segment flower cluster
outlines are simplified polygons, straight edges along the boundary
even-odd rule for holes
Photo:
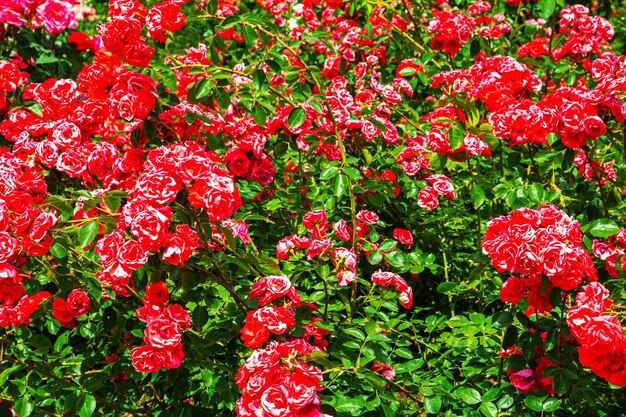
[[[249,296],[251,298],[259,298],[258,303],[261,308],[251,311],[247,313],[245,326],[241,330],[241,336],[245,346],[249,348],[255,349],[261,346],[268,341],[270,334],[278,335],[283,334],[294,327],[295,323],[295,313],[292,306],[299,307],[301,304],[300,297],[296,289],[292,285],[288,277],[284,275],[277,275],[275,276],[267,276],[256,282],[251,289]],[[270,303],[285,296],[289,300],[287,306],[266,306]]]
[[[137,310],[136,315],[143,322],[147,323],[144,333],[144,341],[146,345],[132,349],[130,355],[134,368],[139,372],[157,372],[163,368],[172,369],[180,366],[184,357],[183,346],[181,342],[182,328],[190,328],[190,318],[188,313],[178,304],[165,305],[169,302],[169,294],[168,289],[163,282],[157,282],[146,287],[146,294],[143,300],[143,307]]]
[[[20,67],[16,62],[0,61],[0,111],[3,110],[7,101],[7,93],[15,92],[19,86],[24,84],[27,82],[28,74],[20,71]]]
[[[329,417],[319,411],[321,402],[316,393],[321,390],[322,372],[314,366],[306,364],[305,359],[316,349],[300,338],[289,342],[272,342],[263,349],[255,350],[239,369],[236,378],[237,385],[243,393],[237,404],[235,411],[239,417],[277,416],[294,417]]]
[[[371,275],[371,279],[372,283],[387,288],[394,289],[399,295],[400,304],[401,304],[403,308],[408,309],[412,307],[413,301],[413,295],[412,288],[408,285],[404,279],[397,274],[390,272],[384,272],[380,270]]]
[[[76,318],[86,313],[91,305],[90,300],[86,292],[80,289],[75,289],[70,292],[65,300],[62,298],[56,298],[52,304],[52,315],[62,326],[70,329],[76,327],[77,323]]]
[[[433,18],[429,23],[428,29],[428,33],[436,35],[431,40],[431,47],[436,50],[441,50],[452,57],[457,54],[461,47],[469,41],[475,22],[470,18],[461,13],[455,13],[440,11],[435,11]]]
[[[626,333],[614,315],[609,314],[609,310],[614,303],[609,297],[609,292],[602,284],[594,282],[582,287],[582,291],[577,294],[575,307],[569,309],[567,315],[567,321],[571,334],[580,345],[578,349],[578,357],[581,364],[589,368],[595,374],[615,385],[626,385]]]
[[[77,23],[74,5],[75,1],[55,0],[47,0],[25,1],[10,0],[3,3],[0,15],[0,24],[6,24],[21,27],[27,25],[33,28],[38,28],[43,26],[47,33],[53,36],[61,33],[68,28],[76,28]]]
[[[305,337],[296,339],[287,335],[288,342],[271,342],[263,349],[258,349],[269,340],[270,334],[282,335],[295,326],[295,313],[293,307],[301,307],[301,301],[298,292],[285,275],[265,276],[253,285],[249,295],[251,299],[258,298],[259,309],[248,312],[245,325],[241,330],[241,336],[245,347],[256,349],[240,368],[236,377],[236,382],[243,393],[237,404],[236,411],[238,416],[243,417],[269,416],[320,417],[324,416],[319,412],[320,400],[316,393],[321,389],[322,374],[318,368],[306,365],[304,360],[311,352],[323,350],[327,343],[322,339],[328,332],[315,325],[322,319],[314,318],[304,327]],[[267,306],[269,303],[283,299],[283,306]]]
[[[557,60],[567,56],[575,58],[583,57],[592,52],[597,54],[603,45],[607,43],[613,38],[614,30],[609,21],[601,17],[595,16],[589,16],[589,9],[585,6],[579,4],[565,7],[561,10],[559,26],[561,33],[568,35],[564,44],[558,48],[554,50],[553,57]]]
[[[40,168],[26,163],[29,155],[21,152],[13,153],[0,149],[0,220],[0,327],[17,326],[28,324],[30,316],[37,310],[39,303],[51,297],[48,292],[42,291],[31,296],[27,296],[23,282],[29,275],[21,274],[20,268],[29,256],[41,256],[47,253],[52,244],[49,230],[56,225],[58,218],[55,210],[45,211],[43,202],[47,194],[47,187]]]
[[[492,266],[499,272],[508,272],[515,275],[505,282],[501,290],[500,295],[503,301],[517,304],[527,294],[530,307],[539,312],[547,312],[553,310],[547,296],[554,286],[568,292],[577,288],[585,278],[590,281],[597,281],[596,272],[591,256],[582,248],[582,236],[578,222],[559,210],[553,205],[548,205],[535,210],[524,208],[513,211],[509,216],[502,216],[489,221],[482,245],[483,252],[490,257]],[[549,281],[547,287],[541,285],[544,277]]]
[[[624,270],[624,256],[626,253],[626,229],[621,229],[618,233],[610,237],[607,241],[601,242],[594,238],[592,249],[595,256],[605,262],[606,269],[610,276],[614,278],[619,278],[624,275],[620,273]]]

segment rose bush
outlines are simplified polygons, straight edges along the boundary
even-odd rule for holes
[[[89,3],[37,0],[29,2],[5,1],[0,10],[0,415],[274,416],[521,415],[618,415],[623,412],[626,361],[624,262],[626,251],[626,111],[625,4],[614,1],[584,5],[555,0],[490,2],[458,0],[384,2],[348,1],[113,0]]]

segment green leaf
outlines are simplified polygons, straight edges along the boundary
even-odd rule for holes
[[[361,341],[365,340],[365,335],[361,330],[354,328],[349,328],[344,330],[345,333]]]
[[[514,325],[510,325],[507,329],[504,335],[503,339],[502,348],[506,350],[507,349],[511,347],[517,343],[518,335],[518,329]]]
[[[540,0],[539,4],[540,14],[540,16],[547,21],[554,12],[556,7],[556,3],[555,0]]]
[[[479,186],[477,185],[473,187],[472,194],[472,202],[474,206],[474,208],[478,209],[484,203],[485,199],[485,195],[483,189]]]
[[[50,253],[57,259],[63,259],[67,258],[68,254],[67,250],[62,244],[58,243],[54,243],[51,247],[50,249]]]
[[[454,394],[465,403],[469,405],[477,404],[481,402],[481,395],[476,389],[467,387],[457,389]]]
[[[589,232],[592,236],[601,238],[605,238],[614,235],[620,231],[620,227],[613,221],[608,219],[598,219],[593,222],[589,228]]]
[[[263,128],[268,115],[266,111],[262,106],[258,105],[253,108],[251,114],[252,112],[252,116],[255,121],[259,126],[259,127]]]
[[[345,192],[347,188],[348,184],[348,178],[345,176],[340,174],[335,177],[333,181],[333,189],[334,193],[337,198],[341,198]]]
[[[26,394],[21,396],[17,399],[13,405],[13,408],[18,417],[26,417],[32,413],[34,406],[29,395]]]
[[[536,183],[534,183],[529,187],[528,192],[528,197],[532,200],[530,201],[538,202],[542,202],[544,198],[544,188],[542,184]]]
[[[216,0],[210,0],[207,6],[207,10],[210,15],[215,15],[218,9],[218,1]]]
[[[405,67],[399,71],[399,75],[403,76],[404,77],[408,77],[414,75],[417,71],[415,67]]]
[[[404,264],[404,258],[402,254],[397,251],[395,251],[384,255],[385,260],[392,266],[396,268],[401,268]]]
[[[269,84],[269,82],[266,75],[264,71],[260,69],[258,69],[254,72],[253,77],[253,83],[256,89],[260,90],[258,91],[266,91]]]
[[[450,131],[449,139],[450,141],[450,146],[451,150],[455,150],[460,148],[463,145],[465,133],[461,130],[457,128],[453,127]]]
[[[554,377],[552,386],[553,386],[554,391],[559,395],[563,395],[568,392],[569,386],[569,381],[563,374],[559,374]]]
[[[176,78],[174,72],[168,69],[169,70],[162,70],[159,74],[163,82],[163,85],[166,87],[173,93],[177,91],[177,83]]]
[[[197,305],[193,311],[192,319],[195,328],[199,329],[203,328],[208,321],[209,317],[207,308],[201,305]]]
[[[379,251],[371,251],[368,256],[368,260],[370,264],[375,265],[379,264],[382,260],[382,253]]]
[[[533,411],[539,412],[543,411],[543,405],[542,400],[538,397],[534,396],[530,396],[525,399],[524,403],[525,403],[527,407]]]
[[[492,324],[495,329],[502,329],[510,325],[513,321],[513,317],[511,313],[507,311],[502,311],[495,313],[492,317]]]
[[[456,283],[452,282],[444,282],[440,284],[439,284],[437,288],[437,292],[444,294],[450,293],[456,289],[458,285]]]
[[[496,406],[496,405],[489,401],[487,401],[482,403],[479,409],[480,412],[486,417],[497,417],[498,415],[498,410]]]
[[[211,91],[213,86],[212,81],[206,79],[199,81],[198,86],[196,92],[196,99],[200,99],[209,95]]]
[[[290,129],[296,129],[304,124],[306,117],[306,111],[299,107],[295,107],[290,113],[288,117],[288,125]]]
[[[329,166],[321,172],[319,178],[322,180],[328,180],[334,178],[339,172],[339,168],[335,166]]]
[[[333,406],[337,411],[343,413],[347,413],[353,416],[360,416],[365,408],[366,403],[363,397],[359,397],[349,398],[345,396],[337,396],[337,402]]]
[[[94,396],[90,394],[84,394],[79,400],[78,405],[79,403],[78,413],[79,417],[91,417],[96,407],[96,400]]]
[[[394,240],[388,239],[381,243],[379,250],[383,252],[387,252],[391,251],[396,248],[398,242]]]
[[[244,39],[246,46],[250,49],[254,48],[256,46],[257,42],[257,37],[256,33],[252,27],[245,25],[242,29],[242,35]]]
[[[433,396],[435,397],[425,397],[424,400],[424,406],[426,411],[431,414],[437,414],[442,406],[442,402],[441,397],[437,396]]]
[[[550,413],[555,411],[558,410],[561,404],[561,400],[557,398],[547,398],[543,403],[543,411],[546,412]]]
[[[81,227],[78,234],[78,239],[80,246],[84,248],[90,245],[93,241],[98,233],[99,225],[97,222],[90,222]]]
[[[362,178],[362,177],[358,169],[351,167],[345,166],[342,170],[344,174],[355,180],[358,180]]]

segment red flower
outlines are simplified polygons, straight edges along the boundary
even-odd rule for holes
[[[170,348],[181,342],[181,327],[177,322],[163,318],[156,318],[148,322],[145,331],[144,340],[146,344],[156,348]]]
[[[75,317],[80,316],[84,314],[89,310],[90,306],[90,300],[86,292],[78,288],[71,291],[68,295],[66,299],[67,303],[69,307],[72,311]]]
[[[161,307],[165,305],[169,300],[168,287],[162,282],[158,282],[151,284],[146,287],[146,294],[142,301],[145,306],[154,306]]]
[[[66,301],[61,298],[56,298],[52,304],[52,314],[55,319],[62,325],[67,328],[73,328],[77,325],[74,320],[75,316],[74,312],[72,308]]]
[[[393,237],[399,242],[407,246],[412,246],[414,241],[413,242],[413,237],[410,231],[405,229],[397,228],[396,227],[393,231]]]

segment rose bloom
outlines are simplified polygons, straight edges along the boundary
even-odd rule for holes
[[[160,307],[164,306],[169,300],[168,289],[164,282],[157,282],[152,284],[151,284],[146,287],[146,294],[142,301],[144,305],[148,306],[153,305]]]
[[[418,196],[418,205],[422,208],[429,210],[433,210],[437,208],[439,204],[436,191],[432,187],[428,187],[419,191]]]
[[[156,348],[164,348],[171,347],[181,342],[181,327],[177,322],[162,318],[157,318],[150,321],[146,327],[144,341],[149,345]]]
[[[292,285],[288,277],[284,275],[278,275],[274,276],[268,276],[255,283],[252,287],[249,294],[249,298],[259,298],[259,305],[262,306],[267,304],[281,297],[285,296],[289,298],[296,306],[300,306],[300,297],[296,290]]]
[[[163,367],[161,356],[158,350],[150,346],[141,346],[131,350],[130,356],[134,367],[137,371],[146,373],[157,372]]]
[[[69,293],[66,300],[75,317],[80,316],[84,314],[89,310],[90,304],[90,300],[86,292],[80,289],[75,289]]]
[[[536,377],[532,369],[525,369],[514,373],[510,374],[511,385],[522,393],[526,393],[534,389],[536,381]]]
[[[502,301],[511,303],[512,304],[516,304],[520,302],[525,295],[526,285],[524,278],[515,277],[511,277],[505,281],[500,291],[500,297]]]
[[[73,310],[67,302],[61,298],[58,298],[53,301],[52,306],[52,314],[55,319],[62,325],[67,328],[72,328],[76,326],[74,320],[75,316]]]
[[[395,369],[391,366],[381,363],[374,361],[371,368],[372,371],[384,377],[385,379],[390,380],[394,379],[395,375]]]
[[[356,215],[357,219],[367,224],[375,224],[379,221],[379,217],[376,213],[366,210],[360,210]]]
[[[407,246],[412,246],[414,241],[413,242],[413,237],[410,231],[405,229],[397,228],[393,230],[393,238],[397,240],[399,242]]]

